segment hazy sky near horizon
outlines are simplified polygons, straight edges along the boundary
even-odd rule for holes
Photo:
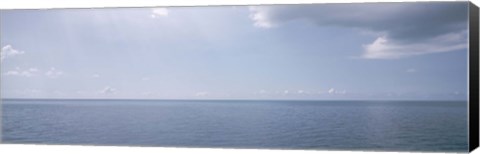
[[[0,15],[1,47],[1,98],[142,98],[173,99],[354,99],[395,100],[400,99],[467,100],[467,45],[468,2],[442,3],[423,3],[387,3],[241,6],[140,8],[76,9],[34,10],[2,10]]]

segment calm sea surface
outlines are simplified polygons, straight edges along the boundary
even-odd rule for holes
[[[467,134],[467,103],[459,101],[304,101],[182,101],[94,100],[3,100],[2,109],[2,141],[6,143],[66,144],[99,145],[159,146],[168,147],[211,147],[234,148],[279,149],[312,149],[398,151],[455,151],[464,152],[468,149]]]

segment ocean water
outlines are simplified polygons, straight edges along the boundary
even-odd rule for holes
[[[165,147],[196,147],[229,148],[280,149],[360,150],[383,151],[453,151],[464,152],[468,150],[467,123],[467,101],[461,101],[227,101],[205,101],[185,100],[181,101],[159,100],[142,101],[138,100],[3,100],[2,109],[2,143],[59,144],[94,145],[158,146]]]

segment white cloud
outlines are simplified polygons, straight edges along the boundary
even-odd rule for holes
[[[42,72],[40,69],[34,68],[22,69],[18,67],[16,67],[15,70],[10,70],[3,74],[6,76],[11,76],[28,77],[42,76]],[[56,68],[52,67],[47,72],[43,73],[46,77],[52,78],[56,78],[64,74],[62,73],[64,72],[54,69]]]
[[[5,75],[10,76],[11,75],[15,76],[16,75],[20,75],[20,72],[16,71],[7,71],[5,74]]]
[[[34,68],[27,69],[31,72],[39,72],[39,69],[35,68]]]
[[[101,90],[100,91],[101,94],[115,94],[117,90],[116,89],[109,86],[107,86]]]
[[[169,12],[167,8],[155,8],[151,10],[151,12],[150,17],[153,18],[161,17],[165,17],[169,15]]]
[[[196,98],[197,97],[202,97],[207,96],[210,94],[207,92],[199,92],[195,93]]]
[[[329,95],[330,94],[334,94],[335,93],[335,89],[333,88],[332,88],[328,90]]]
[[[45,96],[45,91],[43,91],[36,89],[27,88],[25,89],[18,89],[11,91],[16,95],[24,97],[26,96],[29,97],[34,97]]]
[[[46,72],[45,73],[46,76],[50,78],[56,78],[64,74],[63,73],[63,72],[56,69],[57,68],[51,67],[50,70],[49,70]]]
[[[303,90],[298,90],[297,93],[300,94],[304,94],[306,92]]]
[[[23,71],[19,74],[20,76],[29,77],[34,76],[33,72],[31,72],[27,70],[26,70],[24,71]]]
[[[347,93],[347,91],[345,90],[337,90],[333,88],[330,88],[328,91],[329,94],[342,94],[342,95]]]
[[[151,79],[148,77],[144,77],[140,80],[145,81],[147,81]]]
[[[467,32],[463,31],[451,35],[451,33],[432,38],[418,43],[407,43],[407,44],[391,41],[386,37],[379,37],[372,43],[364,46],[364,53],[361,58],[370,59],[395,59],[418,55],[445,52],[454,51],[467,48],[466,38]]]
[[[273,22],[269,19],[267,8],[255,6],[250,6],[249,9],[251,12],[250,17],[254,22],[254,26],[262,28],[270,28],[274,26]]]
[[[41,71],[36,68],[31,68],[23,70],[18,67],[16,67],[15,70],[11,70],[6,72],[4,75],[9,76],[15,76],[26,77],[30,77],[37,76],[40,72]]]
[[[10,45],[5,45],[7,46],[2,47],[0,54],[0,58],[2,62],[5,58],[13,56],[25,54],[25,52],[24,51],[20,51],[15,49]]]
[[[91,77],[94,78],[99,78],[101,76],[98,74],[92,74]]]
[[[337,91],[334,93],[339,94],[346,94],[348,92],[345,90],[340,90],[342,91]]]

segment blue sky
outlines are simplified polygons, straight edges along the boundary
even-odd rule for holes
[[[1,98],[135,98],[158,99],[322,99],[349,100],[353,99],[370,100],[467,100],[467,2],[451,3],[392,3],[240,6],[140,8],[28,10],[1,10]]]

